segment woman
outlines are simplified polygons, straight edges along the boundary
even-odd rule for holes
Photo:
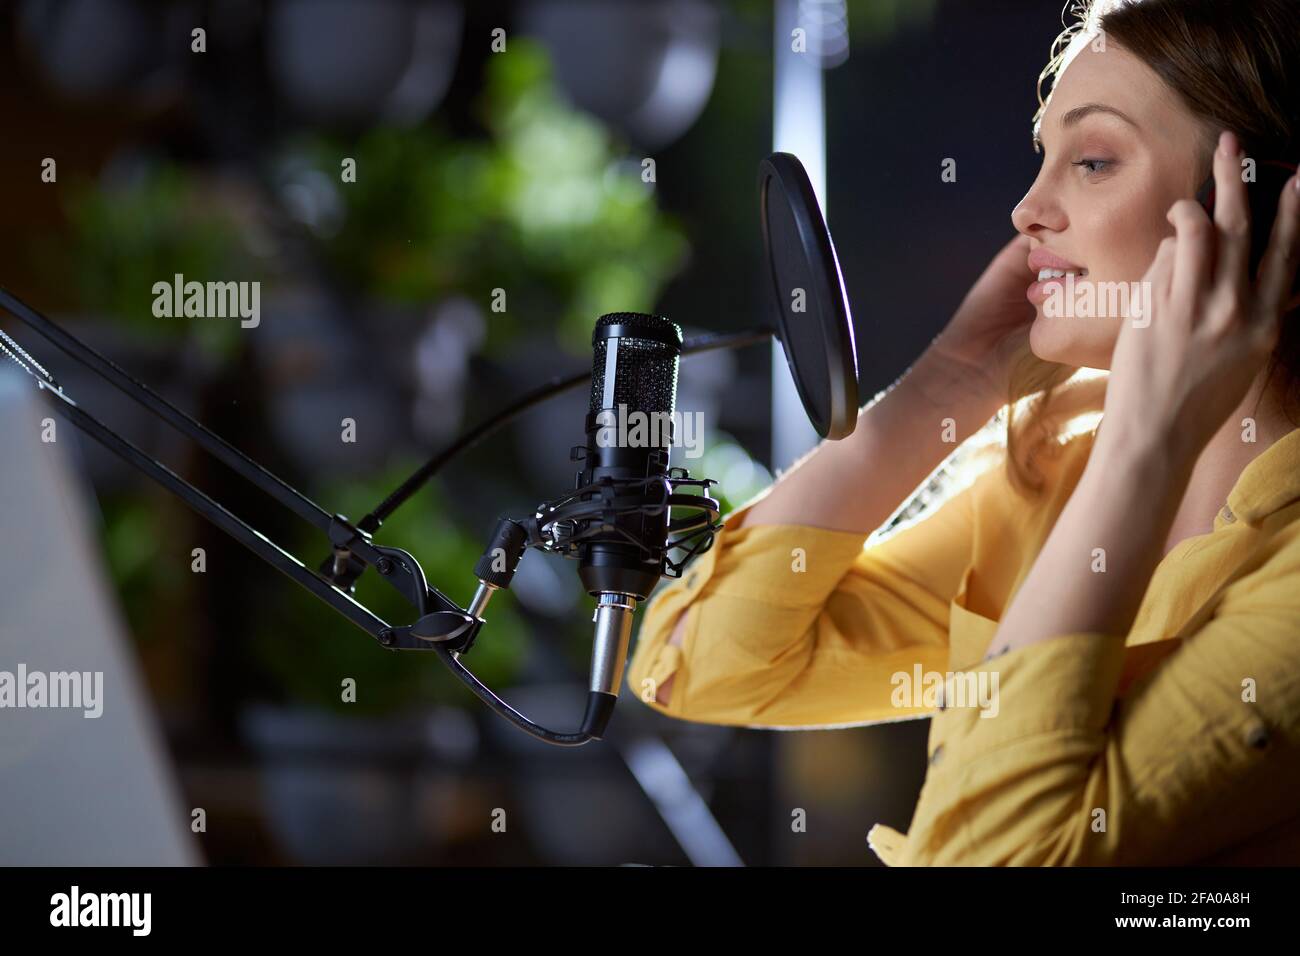
[[[728,519],[712,548],[649,605],[628,677],[635,694],[666,715],[708,723],[789,728],[856,725],[932,714],[927,777],[907,836],[877,824],[868,840],[887,864],[1061,864],[1300,863],[1300,428],[1300,301],[1290,295],[1300,249],[1300,187],[1293,177],[1279,196],[1277,225],[1259,274],[1250,278],[1244,157],[1300,155],[1300,0],[1149,0],[1125,4],[1096,0],[1053,45],[1051,93],[1034,122],[1043,168],[1011,216],[1018,235],[993,261],[942,333],[902,379],[863,411],[851,438],[821,446]],[[930,473],[1006,404],[1010,426],[1001,461],[902,530],[868,541]],[[1060,290],[1100,282],[1137,283],[1147,294],[1099,316],[1060,315]],[[1217,194],[1212,218],[1192,197],[1212,170]],[[1077,427],[1091,409],[1101,426]]]

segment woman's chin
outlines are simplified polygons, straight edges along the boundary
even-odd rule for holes
[[[1065,365],[1101,369],[1109,368],[1109,361],[1114,342],[1112,337],[1106,336],[1107,341],[1099,341],[1098,337],[1081,334],[1077,324],[1072,328],[1067,327],[1068,320],[1046,318],[1040,305],[1036,317],[1030,327],[1029,346],[1032,353],[1041,360]]]
[[[1064,362],[1063,353],[1069,351],[1071,336],[1061,334],[1061,329],[1053,327],[1058,324],[1053,320],[1045,318],[1041,304],[1037,309],[1037,314],[1030,327],[1029,336],[1029,346],[1032,353],[1041,360],[1051,362]]]

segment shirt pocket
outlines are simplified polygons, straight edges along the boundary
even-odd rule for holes
[[[966,670],[978,664],[987,652],[998,627],[999,622],[967,608],[968,585],[975,568],[972,563],[963,574],[956,596],[951,600],[949,608],[949,668],[954,671]]]

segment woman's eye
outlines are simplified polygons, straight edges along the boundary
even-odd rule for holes
[[[1092,159],[1086,159],[1074,162],[1071,165],[1084,167],[1091,176],[1105,171],[1111,165],[1111,161]]]

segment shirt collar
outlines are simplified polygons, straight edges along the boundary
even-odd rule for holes
[[[1236,518],[1253,525],[1279,509],[1300,498],[1300,428],[1295,428],[1274,443],[1244,468],[1227,499],[1228,508]]]

